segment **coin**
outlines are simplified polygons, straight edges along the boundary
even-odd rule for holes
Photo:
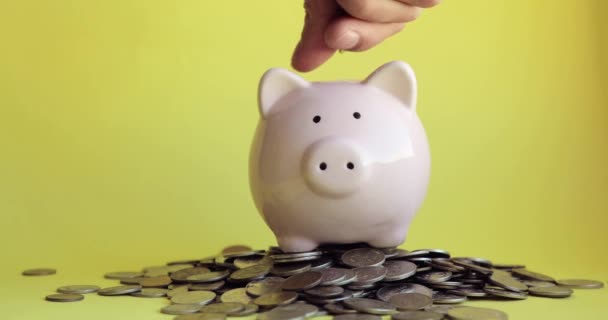
[[[173,305],[168,305],[162,308],[161,312],[165,314],[177,315],[190,314],[198,312],[202,307],[201,305],[195,304],[171,304]]]
[[[501,288],[499,288],[485,287],[483,290],[492,296],[496,296],[505,298],[521,300],[527,299],[527,294],[520,292],[516,292],[505,290]]]
[[[554,298],[566,298],[573,294],[573,290],[569,288],[560,286],[553,286],[551,287],[533,287],[529,288],[530,294],[537,296],[547,297]]]
[[[129,294],[140,291],[143,288],[139,285],[123,285],[121,286],[117,286],[105,288],[98,290],[98,295],[108,296],[123,295]]]
[[[172,279],[169,276],[165,275],[161,275],[161,276],[152,277],[148,278],[142,278],[139,282],[140,285],[145,288],[159,288],[166,287],[170,284],[172,283]]]
[[[246,286],[246,292],[253,296],[260,296],[267,293],[280,291],[283,283],[285,279],[278,277],[266,277],[268,278],[253,281],[249,282]]]
[[[105,274],[104,277],[108,279],[116,279],[120,280],[125,279],[142,277],[144,273],[138,272],[111,272]]]
[[[56,269],[48,268],[35,268],[37,269],[32,269],[24,270],[22,273],[23,276],[40,276],[53,275],[57,273]]]
[[[605,286],[602,282],[594,280],[574,279],[559,279],[561,280],[557,280],[557,284],[561,286],[566,287],[577,289],[593,289],[602,288]]]
[[[259,308],[256,304],[251,303],[247,303],[242,311],[232,314],[231,315],[231,316],[238,317],[242,317],[247,316],[253,314],[257,312]]]
[[[546,287],[555,286],[556,284],[552,282],[543,281],[531,280],[522,280],[521,282],[528,286],[529,287]]]
[[[361,312],[380,315],[396,313],[396,308],[392,304],[378,300],[365,298],[352,298],[344,301],[343,303],[348,307]]]
[[[420,310],[432,305],[433,299],[425,295],[417,293],[400,293],[391,297],[388,302],[396,307],[399,311],[414,310]]]
[[[420,293],[426,295],[431,298],[432,294],[432,290],[428,288],[418,284],[406,283],[401,284],[394,284],[382,287],[376,292],[376,296],[381,300],[387,302],[389,301],[391,297],[397,294],[402,293],[415,293],[413,292]]]
[[[227,278],[230,274],[231,273],[227,270],[222,270],[224,271],[219,271],[202,273],[191,275],[186,278],[187,283],[188,282],[199,283],[205,283],[214,282]],[[242,269],[238,271],[245,270],[243,269]]]
[[[459,289],[454,289],[447,291],[448,293],[462,296],[471,297],[485,297],[489,295],[486,292],[481,289],[477,288],[457,288]]]
[[[226,303],[233,302],[240,303],[244,305],[248,304],[252,301],[251,297],[247,294],[247,289],[245,288],[236,288],[225,292],[220,296],[220,301]]]
[[[305,291],[306,294],[314,296],[323,298],[324,297],[330,297],[339,295],[343,293],[344,292],[344,288],[337,286],[319,286]]]
[[[340,281],[333,284],[334,285],[341,286],[346,285],[352,283],[357,280],[357,275],[354,270],[355,269],[342,269],[345,275],[344,279],[340,280]]]
[[[232,254],[233,253],[237,252],[252,251],[252,249],[250,246],[244,245],[232,245],[227,247],[226,247],[221,251],[222,255]]]
[[[280,306],[271,310],[268,312],[260,314],[258,317],[259,320],[297,320],[304,319],[308,317],[313,316],[318,311],[317,307],[307,304],[295,303],[297,304],[293,304],[284,306]]]
[[[528,279],[540,281],[555,282],[555,281],[552,277],[539,273],[535,272],[525,269],[514,269],[510,271],[515,275],[526,279]]]
[[[308,271],[303,273],[297,274],[290,277],[283,282],[282,287],[283,290],[296,290],[294,291],[302,290],[306,290],[312,288],[316,286],[320,283],[323,276],[321,272],[315,271]]]
[[[190,291],[175,295],[171,298],[171,302],[178,304],[195,304],[204,305],[209,303],[215,299],[216,295],[214,292],[208,291]]]
[[[456,304],[461,303],[467,300],[466,296],[456,295],[457,294],[452,294],[445,292],[433,292],[433,293],[432,297],[433,303],[440,304]]]
[[[265,307],[269,307],[289,304],[293,302],[298,298],[298,294],[292,291],[282,291],[278,292],[267,293],[257,298],[252,302],[259,306]]]
[[[140,290],[142,291],[132,293],[131,295],[133,296],[140,297],[153,298],[164,297],[166,296],[168,291],[167,289],[157,288],[144,288]]]
[[[170,274],[171,279],[178,282],[186,282],[188,277],[194,275],[206,273],[210,272],[210,269],[209,269],[205,267],[190,267],[192,268],[187,268],[175,271]]]
[[[339,268],[324,268],[326,269],[321,269],[318,271],[322,274],[322,278],[320,284],[320,285],[325,286],[329,286],[334,285],[341,282],[346,278],[346,274],[345,269]]]
[[[376,315],[370,314],[343,314],[332,317],[335,320],[381,320],[381,317]]]
[[[270,264],[258,264],[253,266],[237,270],[230,275],[230,280],[235,281],[249,281],[255,279],[261,278],[265,276],[270,272],[271,266]]]
[[[70,294],[82,294],[93,293],[97,292],[100,288],[100,287],[93,285],[72,285],[68,286],[63,286],[57,289],[57,292],[61,293]]]
[[[188,286],[186,285],[178,287],[177,287],[168,291],[167,294],[168,297],[171,298],[176,295],[181,293],[188,292],[189,290]]]
[[[452,273],[448,271],[434,271],[430,272],[427,272],[415,275],[417,280],[425,282],[430,283],[438,283],[443,282],[448,280],[452,277]]]
[[[217,313],[192,313],[188,314],[184,314],[176,316],[173,320],[225,320],[227,316],[225,314]]]
[[[271,268],[271,273],[277,276],[286,277],[300,273],[305,272],[310,270],[312,266],[310,262],[293,262],[295,263],[290,263],[275,265]]]
[[[237,313],[245,309],[245,304],[237,302],[224,302],[220,303],[215,303],[207,305],[202,307],[199,312],[206,313],[218,313],[230,315]]]
[[[405,311],[398,313],[391,316],[391,320],[440,320],[444,318],[444,314],[434,312],[426,311]]]
[[[465,260],[452,259],[451,262],[456,265],[463,267],[469,270],[477,272],[485,275],[489,275],[493,273],[492,269],[487,268]]]
[[[372,266],[368,267],[360,267],[353,269],[357,277],[355,282],[352,283],[355,285],[370,284],[375,283],[381,281],[386,277],[387,271],[386,267],[380,266]]]
[[[459,308],[454,308],[448,311],[448,315],[450,319],[457,320],[507,320],[508,318],[507,314],[501,311],[492,309],[475,307],[457,307]]]
[[[353,309],[346,308],[343,304],[333,303],[330,303],[323,305],[323,308],[328,311],[332,314],[346,314],[357,313],[357,311]]]
[[[73,302],[80,301],[84,299],[84,296],[80,294],[69,294],[59,293],[57,294],[52,294],[45,297],[46,301],[59,302]]]
[[[329,257],[325,256],[321,256],[320,258],[315,260],[311,261],[311,271],[319,271],[319,270],[324,268],[328,268],[334,265],[334,260]]]
[[[193,291],[214,291],[224,287],[225,283],[225,281],[221,280],[216,282],[202,283],[193,283],[188,286],[189,289]]]
[[[153,266],[144,268],[143,271],[145,277],[153,277],[157,276],[168,275],[173,272],[175,272],[179,270],[190,268],[193,266],[189,264],[175,264],[177,265],[159,266]]]
[[[383,266],[385,267],[387,271],[384,281],[397,281],[405,279],[412,276],[416,273],[417,268],[416,264],[406,261],[402,261],[395,260],[391,261],[386,261]]]
[[[271,264],[271,260],[268,257],[264,256],[259,256],[255,255],[257,256],[252,256],[236,258],[233,262],[234,266],[240,269],[242,269],[260,264]]]
[[[382,265],[385,261],[385,255],[380,250],[369,248],[356,248],[358,249],[353,249],[346,252],[342,255],[341,260],[345,265],[356,268],[359,267],[365,267],[378,266]]]
[[[528,286],[512,277],[509,275],[502,275],[495,272],[489,278],[489,282],[495,285],[511,291],[524,292],[528,290]]]

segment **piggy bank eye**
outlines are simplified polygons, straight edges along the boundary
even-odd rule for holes
[[[355,119],[359,119],[361,118],[361,114],[359,112],[355,112],[354,111],[353,116]]]
[[[313,122],[315,123],[319,123],[321,121],[321,117],[318,115],[317,115],[313,117]]]

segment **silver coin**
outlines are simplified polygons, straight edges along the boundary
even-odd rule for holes
[[[239,303],[246,305],[250,303],[252,299],[247,293],[247,289],[245,288],[237,288],[226,291],[220,297],[220,301],[226,303],[230,303],[234,302]]]
[[[571,296],[573,292],[573,290],[569,288],[560,286],[555,286],[551,287],[533,287],[529,288],[529,293],[536,296],[555,298],[565,298]]]
[[[142,287],[138,285],[125,285],[121,286],[117,286],[105,288],[98,290],[97,294],[100,295],[107,296],[124,295],[129,294],[140,291]]]
[[[223,255],[227,255],[240,252],[248,251],[252,251],[252,249],[251,247],[247,245],[238,244],[236,245],[231,245],[226,247],[222,249],[221,254]]]
[[[332,317],[335,320],[381,320],[381,317],[376,315],[370,314],[343,314]]]
[[[155,298],[166,297],[168,291],[167,289],[157,288],[144,288],[140,290],[142,291],[131,293],[131,296],[140,297],[151,298]]]
[[[260,264],[270,264],[271,262],[270,258],[269,258],[265,256],[250,256],[248,257],[244,257],[238,258],[233,261],[234,266],[240,269],[242,269]]]
[[[305,272],[310,270],[312,266],[310,262],[296,262],[294,263],[289,263],[277,265],[273,265],[273,266],[270,272],[274,275],[282,277],[286,277]]]
[[[451,262],[456,265],[460,266],[472,271],[480,273],[485,275],[489,275],[492,274],[493,270],[476,264],[470,261],[466,260],[464,260],[452,259]]]
[[[319,271],[324,268],[328,268],[334,265],[334,260],[329,257],[323,256],[318,259],[311,261],[311,271]]]
[[[171,298],[176,295],[182,293],[190,291],[187,285],[182,285],[184,286],[177,287],[168,291],[167,294],[168,297]]]
[[[281,287],[285,279],[278,277],[267,277],[267,278],[259,280],[252,281],[246,285],[246,292],[251,295],[256,297],[268,293],[281,291]]]
[[[244,309],[241,311],[237,313],[231,314],[231,316],[236,317],[243,317],[251,315],[256,313],[259,309],[260,308],[256,305],[252,303],[247,303],[249,304],[246,304]]]
[[[285,253],[271,254],[270,257],[273,260],[283,260],[296,258],[307,257],[317,257],[322,255],[322,251],[313,251],[309,252],[291,253]]]
[[[223,302],[221,303],[214,303],[206,305],[201,308],[199,312],[204,313],[219,313],[229,315],[235,314],[240,312],[245,309],[245,304],[237,302]]]
[[[344,288],[337,286],[319,286],[314,288],[306,290],[305,293],[312,296],[324,298],[325,297],[330,297],[339,295],[343,293],[344,292]]]
[[[438,304],[456,304],[464,302],[468,299],[466,298],[468,297],[459,295],[442,292],[434,292],[432,297],[433,303]]]
[[[302,319],[314,316],[319,310],[318,307],[309,304],[303,303],[293,303],[295,304],[286,305],[277,307],[266,313],[257,319],[274,319],[278,320],[293,319]]]
[[[383,266],[387,269],[386,278],[385,276],[384,281],[397,281],[405,279],[410,277],[416,273],[417,267],[414,263],[407,261],[402,261],[396,260],[394,261],[386,261]]]
[[[448,311],[448,315],[450,319],[457,320],[507,320],[508,318],[507,314],[501,311],[492,309],[485,308],[471,307],[457,307],[459,308],[454,308]]]
[[[217,313],[192,313],[188,314],[184,314],[176,316],[173,320],[225,320],[227,316],[225,314]]]
[[[103,276],[108,279],[115,279],[119,280],[133,278],[138,278],[143,276],[143,273],[139,272],[112,272],[104,274],[106,275]]]
[[[506,298],[519,300],[523,300],[527,299],[527,294],[521,292],[517,292],[505,290],[501,288],[499,288],[485,287],[483,290],[492,296],[494,296]]]
[[[355,269],[346,269],[342,268],[342,272],[343,271],[345,275],[344,279],[334,284],[334,285],[341,286],[349,284],[354,282],[357,281],[357,275],[354,270]]]
[[[348,307],[361,312],[372,314],[376,314],[380,315],[396,313],[396,308],[392,304],[382,301],[373,299],[363,298],[352,298],[344,301],[343,303]]]
[[[72,285],[68,286],[63,286],[57,289],[57,292],[61,293],[72,294],[81,294],[94,293],[101,289],[100,288],[100,287],[93,285]]]
[[[325,269],[321,269],[318,271],[322,274],[322,278],[320,284],[322,286],[329,286],[334,285],[338,283],[340,283],[346,278],[346,274],[345,269],[339,268],[323,268]]]
[[[462,306],[451,305],[449,304],[434,304],[425,309],[425,311],[439,313],[445,315],[449,312],[449,310],[460,307]]]
[[[401,284],[396,284],[385,286],[381,288],[376,292],[376,296],[381,300],[387,302],[389,301],[391,297],[397,294],[404,293],[415,293],[413,292],[424,294],[430,297],[432,296],[432,290],[425,287],[417,284],[407,283]]]
[[[172,279],[168,276],[166,275],[162,275],[160,276],[150,277],[146,278],[142,278],[138,281],[141,286],[145,288],[165,288],[170,284],[172,283]]]
[[[230,280],[239,282],[242,281],[248,281],[261,278],[265,276],[270,272],[271,266],[270,264],[260,264],[238,270],[230,274]]]
[[[347,308],[342,304],[334,303],[329,303],[324,305],[323,304],[323,308],[332,314],[348,314],[357,313],[357,311],[353,309]]]
[[[444,314],[434,312],[426,311],[404,311],[399,313],[391,315],[391,320],[440,320],[444,318]]]
[[[204,305],[208,304],[213,301],[216,297],[216,293],[209,291],[190,291],[175,295],[171,298],[171,302],[175,304],[195,304]]]
[[[356,248],[358,249],[353,249],[346,252],[341,256],[341,261],[346,265],[355,268],[365,267],[380,266],[385,262],[385,255],[380,250],[369,248]]]
[[[192,268],[192,265],[188,264],[175,264],[177,265],[159,266],[153,266],[144,268],[143,271],[145,277],[152,277],[164,275],[169,275],[170,273],[178,271],[184,269]]]
[[[391,297],[388,302],[396,307],[399,311],[416,310],[420,310],[428,307],[433,304],[433,299],[425,295],[417,293],[399,293]]]
[[[488,279],[490,283],[508,290],[513,291],[520,292],[524,292],[528,290],[528,286],[514,278],[509,275],[502,275],[498,273],[494,272]]]
[[[548,287],[555,286],[556,284],[552,282],[541,281],[533,280],[522,280],[521,282],[528,286],[529,287]]]
[[[327,304],[332,303],[336,303],[342,301],[344,301],[348,299],[353,298],[353,292],[349,290],[344,290],[341,294],[333,296],[325,297],[317,297],[308,295],[303,297],[306,299],[306,300],[314,304],[319,305]]]
[[[432,272],[428,272],[416,274],[416,278],[417,280],[429,283],[439,283],[447,281],[452,277],[452,273],[448,271],[430,271]]]
[[[471,297],[485,297],[489,295],[486,292],[481,289],[475,288],[459,288],[457,289],[449,290],[448,293],[462,296]]]
[[[492,267],[496,269],[503,269],[507,270],[516,269],[522,269],[526,267],[525,265],[517,264],[498,264],[494,263]]]
[[[429,256],[431,256],[431,258],[444,258],[449,259],[451,255],[450,254],[448,251],[441,249],[421,249],[421,251],[427,251]]]
[[[170,277],[175,281],[180,282],[186,282],[188,277],[192,276],[193,275],[201,274],[210,272],[210,269],[209,269],[205,267],[190,267],[192,268],[187,268],[178,270],[174,272],[170,273]]]
[[[221,289],[225,285],[225,281],[221,280],[221,281],[205,283],[192,283],[188,285],[188,288],[193,291],[213,291]]]
[[[71,294],[59,293],[57,294],[52,294],[45,297],[46,301],[57,302],[73,302],[80,301],[84,299],[84,296],[80,294]]]
[[[35,268],[37,269],[32,269],[24,270],[22,273],[23,276],[42,276],[53,275],[57,273],[56,269],[48,268]]]
[[[253,300],[256,305],[263,307],[270,307],[289,304],[293,302],[298,298],[298,294],[292,291],[281,291],[279,292],[267,293]]]
[[[214,282],[222,280],[226,278],[231,274],[228,270],[222,270],[224,271],[219,271],[203,273],[196,274],[188,276],[186,279],[187,282],[196,283],[205,283]],[[238,271],[245,270],[243,269],[242,269]]]
[[[511,270],[512,274],[522,278],[534,280],[551,282],[555,282],[555,281],[552,277],[539,273],[535,272],[525,269],[515,269]]]
[[[602,288],[604,287],[604,283],[599,281],[594,280],[574,279],[559,279],[561,280],[557,280],[557,284],[563,287],[567,287],[577,289],[593,289]]]
[[[371,266],[369,267],[360,267],[353,269],[356,275],[357,280],[351,284],[356,285],[372,284],[381,281],[386,277],[387,273],[387,269],[382,266]]]
[[[173,305],[168,305],[164,307],[161,309],[161,313],[173,315],[178,315],[195,313],[199,311],[202,307],[201,305],[195,304],[171,304]]]
[[[323,276],[321,272],[315,271],[309,271],[294,275],[285,280],[282,285],[282,290],[292,290],[296,291],[301,290],[306,290],[312,288],[316,286],[320,283]]]

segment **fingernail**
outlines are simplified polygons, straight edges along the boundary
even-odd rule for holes
[[[346,50],[351,49],[355,47],[359,44],[360,38],[359,34],[353,31],[349,30],[348,30],[338,37],[335,41],[334,46],[335,44],[335,49],[342,49]]]

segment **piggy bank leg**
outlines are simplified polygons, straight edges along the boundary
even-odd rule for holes
[[[317,248],[319,244],[318,243],[307,238],[294,236],[278,236],[277,239],[279,247],[285,252],[302,252],[311,251]]]
[[[385,248],[396,247],[403,243],[405,240],[407,232],[407,229],[401,229],[397,230],[392,230],[388,232],[379,235],[378,237],[367,242],[370,246],[378,248]]]

